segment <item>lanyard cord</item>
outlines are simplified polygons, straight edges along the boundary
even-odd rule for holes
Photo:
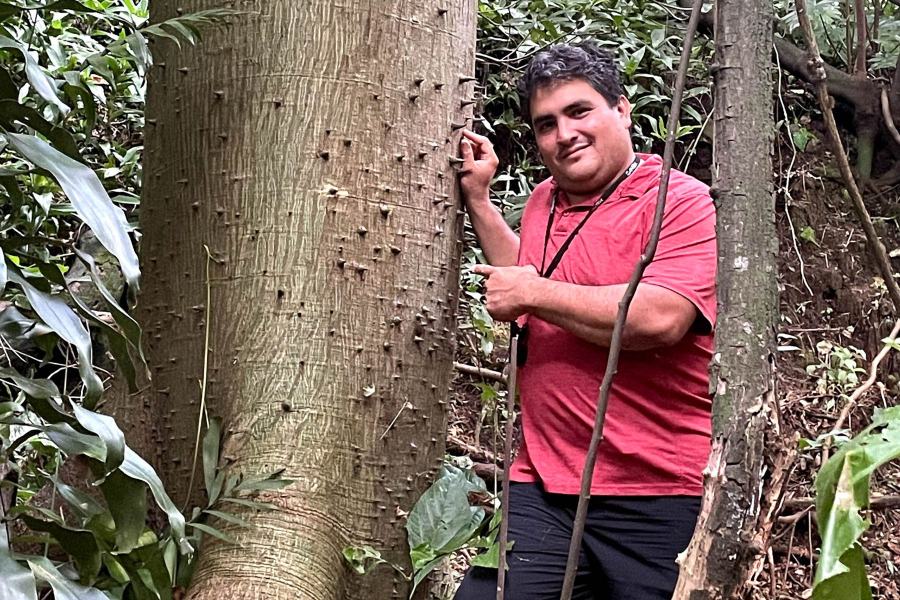
[[[558,187],[554,187],[552,202],[549,215],[542,254],[542,260],[540,272],[541,277],[549,278],[555,270],[574,239],[589,219],[596,211],[638,167],[641,161],[638,156],[633,161],[625,171],[602,195],[593,205],[585,216],[561,246],[545,271],[546,254],[552,230],[559,192]]]

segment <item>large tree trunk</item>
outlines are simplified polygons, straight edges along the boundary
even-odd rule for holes
[[[199,46],[180,51],[169,45],[158,50],[148,89],[145,184],[141,214],[143,283],[139,316],[148,334],[152,384],[141,420],[158,448],[157,463],[179,505],[189,490],[203,374],[207,284],[211,290],[208,392],[208,413],[225,419],[224,456],[233,472],[260,474],[282,468],[295,484],[266,498],[281,509],[252,516],[254,531],[216,523],[242,546],[206,539],[191,598],[387,599],[405,597],[409,585],[384,565],[367,578],[353,575],[342,558],[342,547],[369,543],[397,563],[408,564],[403,515],[434,478],[443,460],[448,389],[454,353],[460,230],[455,173],[452,163],[461,124],[471,112],[473,85],[466,77],[474,68],[475,0],[299,0],[256,1],[233,5],[241,11],[226,31],[210,32]],[[153,0],[154,22],[214,6],[207,0]],[[205,244],[211,252],[209,285]]]
[[[705,477],[704,503],[692,543],[681,559],[682,569],[675,600],[729,599],[744,577],[749,563],[761,548],[755,535],[761,514],[761,484],[765,433],[775,402],[773,369],[775,334],[778,311],[777,284],[777,244],[772,176],[773,121],[771,104],[773,67],[771,62],[773,5],[766,0],[717,0],[715,29],[716,51],[715,87],[714,190],[717,201],[717,229],[719,249],[718,288],[719,297],[715,355],[711,383],[714,393],[713,446]]]

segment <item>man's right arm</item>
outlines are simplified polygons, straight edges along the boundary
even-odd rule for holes
[[[517,265],[519,250],[519,238],[506,223],[502,215],[490,202],[490,183],[495,173],[499,161],[489,140],[465,129],[460,144],[460,150],[463,161],[463,165],[459,172],[460,189],[474,230],[480,246],[489,264],[500,267]]]

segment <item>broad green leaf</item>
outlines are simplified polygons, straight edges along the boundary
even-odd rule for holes
[[[68,106],[59,99],[56,94],[56,86],[50,77],[44,72],[25,46],[14,40],[4,36],[0,35],[0,48],[9,48],[17,50],[23,55],[25,62],[25,71],[28,81],[39,95],[56,106],[64,116],[69,110]]]
[[[92,366],[92,352],[90,335],[73,311],[61,298],[38,290],[20,275],[17,268],[9,270],[9,279],[21,287],[32,307],[45,324],[63,339],[75,347],[78,355],[79,370],[86,389],[85,402],[86,406],[93,406],[102,393],[103,385]]]
[[[20,104],[17,100],[5,99],[0,101],[0,124],[11,130],[16,122],[21,122],[50,140],[53,147],[72,159],[80,162],[81,158],[79,150],[75,140],[71,133],[65,129],[47,121],[36,109]]]
[[[8,380],[30,397],[40,399],[48,399],[58,397],[60,394],[56,385],[52,381],[45,379],[33,379],[21,376],[17,371],[11,368],[0,368],[0,378]]]
[[[81,426],[100,437],[103,441],[107,449],[105,466],[107,474],[118,468],[124,458],[125,439],[123,434],[112,417],[91,411],[73,403],[73,410],[75,417]]]
[[[94,498],[82,491],[66,484],[51,474],[49,478],[62,498],[67,502],[75,514],[86,522],[96,515],[102,514],[105,510]]]
[[[866,574],[865,562],[862,547],[856,543],[851,549],[846,552],[841,559],[847,571],[816,584],[812,596],[812,600],[872,600],[871,589]]]
[[[499,561],[500,551],[499,543],[494,543],[486,551],[475,556],[469,563],[473,566],[478,566],[486,568],[497,569],[499,568]],[[507,547],[509,551],[514,546],[514,540],[510,540]],[[507,571],[509,567],[507,563],[506,567]]]
[[[109,291],[103,281],[92,256],[74,247],[75,256],[87,267],[91,276],[91,280],[99,292],[107,309],[124,334],[126,338],[142,361],[144,360],[144,354],[141,345],[141,327],[127,311],[120,306],[118,302]]]
[[[124,474],[130,477],[147,483],[158,505],[167,515],[173,536],[178,544],[183,554],[193,554],[193,549],[186,538],[184,517],[172,502],[165,490],[160,478],[149,464],[126,445],[125,452],[125,457],[120,469]]]
[[[34,427],[43,431],[52,442],[67,456],[85,455],[105,463],[107,452],[106,447],[102,440],[95,436],[80,433],[65,423]]]
[[[0,600],[37,600],[36,582],[32,572],[14,560],[10,551],[7,530],[6,526],[0,526],[0,583]]]
[[[100,318],[78,295],[73,293],[68,283],[56,266],[43,262],[39,266],[40,271],[48,280],[61,286],[66,292],[81,316],[89,321],[102,331],[106,338],[108,345],[108,349],[115,359],[117,366],[124,376],[130,390],[136,391],[134,362],[129,351],[129,339],[113,328]],[[124,331],[136,334],[139,342],[141,333],[140,329],[130,316],[125,315],[124,311],[116,304],[115,310],[111,312],[117,322],[123,324]],[[144,363],[143,353],[135,347],[134,352],[139,355],[140,361]],[[109,295],[102,283],[99,289],[102,296],[104,291]],[[129,323],[133,324],[136,331],[130,327]],[[104,301],[109,301],[104,294]],[[76,256],[80,252],[75,250]]]
[[[469,506],[468,493],[472,491],[484,491],[485,483],[478,478],[450,465],[445,465],[440,476],[415,504],[407,519],[408,540],[411,549],[426,546],[434,549],[435,553],[451,552],[462,546],[479,528],[484,518],[484,508]]]
[[[842,600],[872,597],[866,576],[859,539],[871,523],[861,517],[860,511],[869,506],[869,479],[875,469],[900,456],[900,406],[876,411],[871,425],[854,438],[842,444],[834,455],[821,469],[816,479],[817,501],[817,515],[822,542],[822,549],[814,581],[813,596],[816,600]]]
[[[137,291],[140,271],[137,257],[125,227],[125,217],[121,209],[113,204],[99,179],[91,169],[59,152],[38,137],[10,133],[6,133],[11,146],[36,165],[52,173],[59,183],[79,215],[89,226],[106,249],[118,259],[124,275],[129,284]]]
[[[36,578],[47,582],[53,590],[55,600],[108,600],[102,592],[96,589],[83,586],[64,577],[50,560],[43,557],[29,556],[26,560]]]
[[[31,530],[44,532],[53,536],[63,550],[74,559],[81,580],[87,582],[93,582],[100,570],[102,561],[99,547],[93,533],[87,530],[70,528],[55,522],[47,521],[27,515],[21,515],[21,519]]]
[[[437,554],[434,548],[427,544],[422,544],[410,550],[410,557],[412,564],[413,570],[419,570],[436,558]]]
[[[129,575],[120,562],[113,554],[107,553],[103,553],[103,561],[111,577],[119,583],[125,584],[129,582]]]
[[[15,307],[11,305],[0,311],[0,334],[8,338],[22,338],[31,340],[37,337],[52,333],[52,329],[37,321],[24,316]],[[7,267],[4,262],[4,269]]]
[[[441,562],[446,557],[443,554],[438,556],[428,563],[422,566],[419,570],[415,571],[413,579],[413,586],[410,593],[410,597],[413,597],[416,589],[426,576],[432,572]]]
[[[105,480],[99,485],[115,524],[115,539],[117,549],[121,552],[127,553],[137,547],[140,537],[144,530],[147,516],[147,489],[143,482],[128,477],[118,470],[107,476]]]

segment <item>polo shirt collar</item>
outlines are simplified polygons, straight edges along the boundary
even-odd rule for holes
[[[658,182],[658,177],[662,167],[662,157],[655,154],[647,154],[635,153],[641,160],[639,167],[622,183],[617,191],[609,200],[614,200],[618,198],[633,200],[640,198],[654,187]],[[570,205],[565,191],[559,189],[559,204],[565,208],[574,208]],[[553,179],[551,193],[558,188],[557,182]],[[579,206],[589,207],[592,202],[583,202]]]

